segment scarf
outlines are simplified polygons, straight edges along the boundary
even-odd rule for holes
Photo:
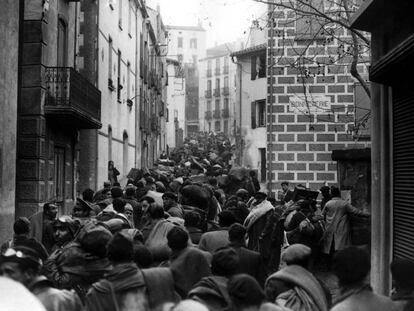
[[[247,217],[244,222],[244,227],[245,225],[247,232],[254,225],[257,220],[269,212],[269,211],[274,209],[273,205],[272,205],[269,201],[265,200],[259,204],[254,208],[251,211]]]
[[[287,291],[279,295],[276,299],[276,301],[284,306],[294,310],[315,311],[328,311],[328,303],[322,287],[316,278],[308,271],[302,267],[297,265],[290,265],[273,274],[267,279],[266,284],[272,279],[276,279],[289,284],[293,285],[293,289]]]

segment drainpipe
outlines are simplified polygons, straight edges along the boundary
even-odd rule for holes
[[[243,150],[242,145],[242,133],[241,135],[242,127],[242,69],[243,71],[242,63],[235,61],[234,56],[231,56],[231,58],[232,62],[238,66],[239,74],[239,126],[240,132],[238,136],[240,145],[239,148],[239,163],[237,164],[241,165],[242,163]],[[237,129],[234,130],[237,131]]]

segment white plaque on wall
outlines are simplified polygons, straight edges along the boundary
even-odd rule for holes
[[[304,95],[294,95],[289,97],[289,111],[302,114],[312,114],[329,113],[331,106],[331,98],[323,95],[312,95],[310,94],[306,96]]]

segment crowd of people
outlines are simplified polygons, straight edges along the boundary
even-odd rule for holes
[[[96,192],[87,188],[68,215],[60,215],[57,202],[45,203],[42,211],[28,218],[18,218],[14,224],[14,237],[1,246],[0,270],[1,310],[11,310],[14,303],[18,310],[23,310],[27,300],[31,310],[86,310],[90,311],[157,310],[193,311],[216,310],[290,310],[294,311],[357,310],[414,310],[414,283],[411,277],[414,272],[414,263],[408,260],[396,260],[390,265],[394,281],[394,292],[390,298],[375,294],[369,285],[370,259],[363,247],[352,247],[350,217],[368,218],[369,214],[342,199],[340,189],[334,186],[312,191],[299,185],[291,190],[285,181],[277,198],[272,198],[260,189],[255,173],[244,168],[231,166],[230,158],[223,159],[221,151],[207,153],[198,147],[195,152],[182,151],[174,155],[174,160],[163,157],[153,170],[132,170],[127,183],[123,188],[115,179],[104,183],[104,187]],[[338,278],[339,293],[332,297],[332,290],[313,272],[322,262]],[[112,176],[115,166],[111,162]]]

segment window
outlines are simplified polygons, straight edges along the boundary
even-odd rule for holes
[[[266,101],[264,100],[258,100],[260,101],[255,101],[251,103],[251,125],[252,129],[254,129],[258,127],[265,127],[266,125]]]
[[[212,68],[212,61],[210,60],[208,60],[207,65],[208,70],[211,70]]]
[[[216,58],[216,70],[219,69],[220,69],[220,58]]]
[[[227,76],[225,77],[224,78],[224,87],[227,88],[229,87],[229,77]]]
[[[123,137],[123,172],[125,176],[128,172],[128,145],[129,141],[127,132],[125,131],[124,130]]]
[[[178,37],[177,47],[179,48],[183,48],[183,38],[182,37]]]
[[[193,55],[192,57],[193,61],[193,64],[196,65],[197,63],[197,55]]]
[[[216,80],[215,87],[216,89],[220,89],[220,80],[218,77]]]
[[[215,100],[215,110],[218,111],[220,110],[220,100],[216,99],[218,100]]]
[[[66,22],[59,18],[58,23],[58,36],[57,41],[58,39],[57,46],[57,66],[60,67],[66,67],[67,65],[67,49],[68,51],[67,44],[67,27]]]
[[[215,121],[215,132],[220,132],[221,128],[221,124],[220,121]]]
[[[228,135],[229,129],[228,130],[229,126],[229,122],[228,120],[224,120],[224,124],[223,128],[224,126],[223,130],[225,135]]]
[[[266,76],[266,54],[261,54],[259,55],[255,55],[251,57],[251,80],[256,80],[256,78],[265,78]]]
[[[211,91],[212,85],[212,81],[211,80],[207,80],[207,90]]]
[[[120,104],[121,102],[121,91],[123,87],[122,88],[121,81],[121,59],[122,55],[120,50],[118,50],[117,74],[117,100]]]
[[[211,132],[211,122],[208,122],[208,131]]]
[[[323,22],[316,16],[314,8],[324,13],[324,0],[312,0],[308,2],[311,6],[301,3],[297,3],[298,9],[304,13],[298,11],[296,21],[296,39],[316,39],[321,37],[320,33],[323,26]],[[309,14],[305,13],[309,12]]]
[[[192,38],[191,40],[190,38],[190,48],[198,49],[197,48],[197,40],[196,38]]]
[[[371,110],[370,103],[370,99],[369,97],[360,83],[354,83],[354,99],[355,103],[354,114],[354,118],[355,128],[357,126],[359,139],[369,139],[371,130],[371,118],[369,116]]]
[[[118,25],[119,23],[119,27],[122,31],[122,1],[124,0],[118,0],[119,2],[119,18]]]
[[[211,101],[207,101],[207,111],[211,111],[211,107],[212,109],[211,105]]]
[[[112,39],[109,35],[108,42],[108,78],[112,80],[112,59],[113,43]]]
[[[54,147],[54,185],[53,183],[54,189],[54,193],[53,193],[56,199],[56,201],[61,202],[64,200],[65,176],[65,149],[61,147]]]
[[[229,100],[230,99],[226,98],[224,100],[224,108],[227,112],[229,109]]]

